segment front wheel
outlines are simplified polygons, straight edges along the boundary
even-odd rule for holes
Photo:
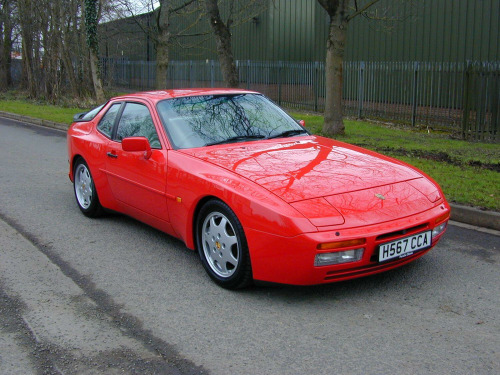
[[[209,275],[216,283],[225,288],[230,289],[236,289],[245,287],[251,284],[252,280],[252,273],[249,253],[245,235],[241,224],[232,210],[224,203],[218,200],[211,200],[202,207],[199,213],[197,223],[196,234],[197,248],[203,265]]]
[[[101,215],[103,211],[99,201],[93,179],[87,164],[84,160],[80,158],[75,163],[73,176],[74,182],[74,191],[77,203],[83,214],[89,217],[96,217]]]

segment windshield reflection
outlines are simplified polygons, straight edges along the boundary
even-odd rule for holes
[[[192,148],[225,143],[237,142],[282,136],[291,136],[308,133],[281,109],[262,95],[254,94],[235,94],[231,95],[210,95],[178,98],[165,100],[158,103],[157,107],[164,126],[175,148]]]

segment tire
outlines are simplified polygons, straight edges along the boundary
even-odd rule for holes
[[[93,179],[87,164],[81,157],[75,163],[73,173],[73,184],[76,201],[83,214],[89,217],[97,217],[103,214],[103,210],[99,200]]]
[[[219,285],[227,289],[237,289],[245,287],[253,282],[251,264],[246,238],[241,224],[234,212],[229,207],[229,206],[221,201],[213,199],[203,205],[197,217],[196,230],[196,242],[199,255],[202,263],[209,276]]]

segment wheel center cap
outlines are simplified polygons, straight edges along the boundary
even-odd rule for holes
[[[216,244],[217,249],[220,250],[221,249],[221,245],[220,242],[216,241],[215,246]]]

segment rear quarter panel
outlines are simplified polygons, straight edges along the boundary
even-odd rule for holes
[[[107,182],[107,178],[103,171],[105,161],[106,145],[107,139],[95,130],[94,125],[94,121],[74,123],[70,128],[67,135],[68,141],[69,167],[69,175],[72,182],[73,180],[73,170],[75,162],[78,158],[83,158],[87,164],[92,175],[98,194],[101,205],[106,208],[111,209],[116,209],[116,204]]]

